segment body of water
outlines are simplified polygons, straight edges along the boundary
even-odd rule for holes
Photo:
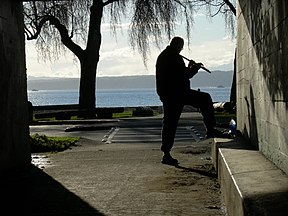
[[[117,89],[109,90],[105,89],[97,90],[96,95],[96,107],[128,107],[151,106],[160,106],[162,105],[155,90],[156,89]],[[28,100],[32,102],[33,106],[53,105],[74,104],[78,104],[79,93],[78,90],[42,90],[32,91],[28,90]],[[215,87],[205,87],[201,88],[198,88],[202,91],[210,93],[211,97],[214,102],[219,102],[230,101],[230,88],[226,87],[221,88]]]

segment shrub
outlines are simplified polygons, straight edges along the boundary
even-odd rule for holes
[[[46,152],[56,152],[63,151],[67,149],[71,148],[71,146],[75,146],[77,142],[80,138],[78,137],[48,137],[45,135],[44,135],[35,134],[30,136],[29,143],[31,146],[31,152],[33,153]]]
[[[132,115],[135,116],[142,117],[149,116],[153,116],[154,114],[153,110],[149,107],[138,107],[134,110],[133,111]]]

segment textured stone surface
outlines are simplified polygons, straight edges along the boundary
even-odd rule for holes
[[[29,129],[28,122],[28,114],[27,93],[26,76],[25,53],[25,45],[24,40],[22,7],[20,2],[16,1],[1,0],[0,5],[0,123],[1,121],[0,128],[1,139],[0,146],[0,175],[7,171],[11,172],[26,166],[30,164],[31,157],[28,142]]]
[[[288,129],[287,125],[288,113],[288,85],[287,78],[288,62],[287,64],[288,50],[287,42],[288,28],[288,2],[275,0],[269,1],[258,1],[238,0],[237,5],[237,109],[237,113],[238,127],[243,133],[246,138],[250,140],[253,145],[259,148],[261,152],[281,169],[288,174]]]

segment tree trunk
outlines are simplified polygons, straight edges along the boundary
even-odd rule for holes
[[[95,108],[96,104],[96,75],[97,67],[99,60],[99,54],[101,43],[101,22],[103,14],[103,4],[102,0],[94,0],[91,8],[91,12],[88,37],[86,51],[85,49],[83,57],[80,58],[81,69],[81,73],[79,95],[79,104],[80,108],[87,109],[91,109]]]
[[[96,73],[98,61],[93,64],[93,62],[89,61],[89,57],[87,57],[87,55],[89,56],[90,55],[86,53],[86,58],[83,59],[85,60],[80,61],[81,69],[80,87],[79,92],[79,104],[80,108],[85,109],[91,109],[95,108],[96,102],[96,95],[95,97],[96,89]],[[95,58],[92,59],[95,60]]]

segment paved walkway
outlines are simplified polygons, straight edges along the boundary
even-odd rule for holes
[[[196,113],[184,113],[181,117],[172,154],[180,163],[178,167],[170,166],[161,164],[160,138],[161,132],[161,116],[154,117],[122,119],[118,121],[90,124],[79,124],[77,128],[72,124],[30,126],[30,133],[46,134],[48,136],[81,136],[80,140],[76,146],[69,150],[54,154],[33,154],[33,160],[34,168],[27,174],[22,174],[20,182],[18,178],[12,179],[6,184],[7,200],[13,200],[15,207],[10,209],[11,214],[15,212],[27,213],[29,215],[112,215],[130,215],[134,216],[147,215],[156,216],[169,215],[185,215],[210,216],[225,215],[217,177],[212,165],[210,149],[211,140],[203,140],[204,130],[201,115]],[[64,132],[68,127],[71,132]]]

